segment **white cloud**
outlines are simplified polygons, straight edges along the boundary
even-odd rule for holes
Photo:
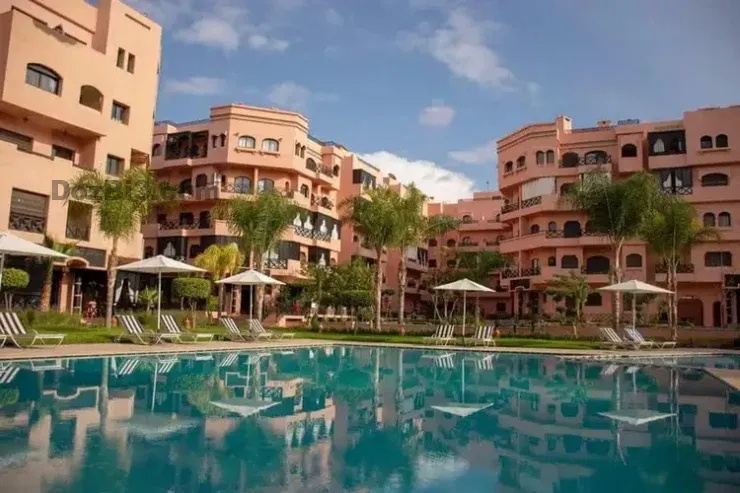
[[[451,202],[471,197],[475,189],[473,180],[461,173],[448,170],[431,161],[421,160],[411,160],[387,151],[379,151],[359,156],[377,167],[385,173],[392,173],[402,183],[409,184],[413,181],[419,189],[436,201]]]
[[[342,15],[338,11],[333,8],[328,8],[324,14],[326,22],[331,25],[336,26],[340,26],[344,24],[344,19]]]
[[[448,125],[455,119],[455,110],[450,106],[445,105],[439,101],[435,101],[431,105],[424,108],[419,115],[419,123],[425,126],[432,126],[443,127]]]
[[[496,162],[497,158],[497,151],[495,142],[490,142],[483,145],[462,150],[452,151],[448,153],[449,157],[454,160],[462,163],[471,164],[484,164]]]
[[[219,47],[229,51],[236,49],[240,43],[240,34],[235,25],[228,20],[211,17],[207,17],[196,21],[190,26],[175,33],[175,38],[186,43],[197,44],[214,47]]]
[[[203,76],[195,76],[182,80],[168,80],[165,87],[166,92],[178,93],[192,95],[212,95],[223,91],[226,83],[221,79]]]
[[[192,0],[126,0],[126,4],[138,11],[145,14],[163,27],[169,27],[178,21],[182,17],[192,12]]]
[[[486,33],[496,30],[501,26],[493,22],[474,19],[463,9],[455,9],[448,13],[446,25],[433,29],[423,25],[415,32],[401,34],[399,41],[403,48],[428,54],[448,68],[456,76],[469,80],[483,87],[499,89],[511,89],[516,81],[514,74],[505,66],[496,52],[489,44]]]
[[[260,51],[269,51],[280,52],[284,51],[290,46],[288,41],[276,38],[272,38],[261,34],[252,34],[247,38],[247,43],[250,48]]]
[[[327,93],[315,92],[292,81],[287,81],[275,85],[270,88],[267,93],[267,99],[272,103],[283,109],[295,111],[305,111],[311,102],[332,102],[337,100],[336,96]]]

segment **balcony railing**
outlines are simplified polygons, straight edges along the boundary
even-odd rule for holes
[[[279,259],[281,258],[276,259],[272,258],[273,259],[267,259],[266,264],[267,269],[279,269],[286,270],[288,267],[288,259]]]
[[[590,231],[578,231],[556,230],[546,230],[545,233],[545,237],[549,239],[558,238],[579,238],[584,236],[589,237],[605,236],[605,233]]]
[[[317,171],[318,165],[312,160],[306,162],[306,168],[312,171]]]
[[[542,203],[542,196],[536,196],[519,202],[507,204],[502,207],[501,213],[504,214],[516,211],[516,210],[528,208]]]
[[[688,264],[679,263],[677,267],[676,273],[681,274],[692,274],[696,271],[693,263],[686,263]],[[666,265],[661,263],[655,265],[655,274],[665,274],[669,271]]]
[[[587,266],[585,265],[581,267],[581,273],[589,275],[601,275],[610,273],[610,267],[598,266]]]
[[[34,216],[11,211],[9,217],[9,229],[19,231],[35,233],[45,233],[46,220],[45,217]]]
[[[507,279],[523,277],[532,277],[536,276],[541,275],[541,269],[539,266],[520,269],[514,268],[504,269],[502,272],[502,278]]]
[[[311,198],[311,205],[314,206],[319,206],[330,210],[333,209],[334,205],[332,201],[326,197],[317,197],[315,196]]]
[[[511,203],[503,205],[501,209],[501,214],[505,214],[516,211],[520,208],[520,206],[519,202],[514,202],[516,203]]]
[[[237,185],[233,183],[229,183],[221,185],[221,191],[226,193],[230,193],[250,195],[254,193],[253,187],[249,186],[241,185]]]
[[[72,239],[84,241],[89,241],[90,237],[90,226],[79,226],[67,225],[66,228],[65,238]]]
[[[321,164],[323,165],[319,165],[319,172],[327,176],[332,177],[334,176],[333,172],[333,168],[329,165],[327,165]]]
[[[477,242],[470,241],[466,242],[461,242],[460,246],[463,247],[475,247],[479,246],[479,243]]]
[[[332,240],[331,233],[327,232],[323,232],[318,230],[313,230],[298,226],[294,226],[294,232],[298,235],[305,238],[328,242]]]
[[[693,186],[682,186],[678,187],[660,187],[660,191],[666,194],[679,195],[689,195],[693,194]]]
[[[577,161],[575,159],[569,160],[565,163],[563,159],[560,159],[559,164],[559,168],[574,168],[580,166],[602,165],[607,164],[611,164],[612,160],[611,155],[596,154],[594,155],[580,156]]]
[[[209,229],[211,226],[211,221],[197,221],[189,222],[169,221],[159,222],[159,230],[167,231],[172,230],[186,230]]]

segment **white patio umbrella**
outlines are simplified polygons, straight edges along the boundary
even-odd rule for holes
[[[34,257],[45,257],[63,259],[69,258],[68,256],[56,251],[37,244],[14,235],[6,231],[0,231],[0,284],[1,286],[6,255],[11,256]]]
[[[217,281],[217,284],[245,285],[250,286],[249,290],[250,300],[250,319],[253,319],[253,287],[259,285],[284,285],[284,283],[250,268],[249,270],[243,272],[227,278]]]
[[[671,294],[671,291],[655,286],[636,280],[628,281],[611,285],[598,289],[604,291],[624,293],[632,293],[632,313],[633,329],[636,328],[636,294]]]
[[[118,270],[154,274],[158,274],[158,288],[157,317],[157,329],[159,332],[161,321],[161,298],[162,294],[161,283],[163,273],[187,273],[206,272],[205,270],[170,258],[163,255],[157,255],[157,256],[145,259],[117,267]]]
[[[210,404],[214,406],[227,411],[231,413],[240,415],[242,417],[248,417],[252,415],[257,414],[278,404],[277,402],[233,398],[220,401],[210,401]]]
[[[466,296],[467,292],[495,292],[494,290],[470,280],[466,278],[450,283],[435,287],[434,290],[447,291],[463,291],[463,315],[462,334],[464,339],[465,335],[466,317]]]

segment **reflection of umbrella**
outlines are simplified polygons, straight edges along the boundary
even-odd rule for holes
[[[157,440],[165,438],[169,436],[195,427],[198,423],[197,420],[172,418],[168,415],[158,414],[143,414],[141,415],[136,415],[131,418],[120,423],[129,433],[151,440]]]
[[[632,294],[632,309],[633,329],[636,329],[636,294],[669,294],[673,292],[659,287],[658,287],[636,280],[632,280],[630,281],[624,282],[607,286],[599,289],[602,291],[606,291]]]
[[[480,284],[474,282],[468,279],[464,279],[436,287],[435,290],[448,291],[463,291],[463,311],[462,334],[464,339],[465,335],[466,315],[466,296],[467,292],[494,292],[494,290]]]
[[[5,260],[5,256],[8,255],[27,257],[46,257],[62,259],[68,258],[68,256],[51,249],[44,247],[21,238],[3,230],[0,234],[0,285],[2,282],[2,278]]]
[[[666,419],[675,416],[675,413],[665,413],[644,409],[626,409],[612,412],[602,412],[598,414],[618,422],[628,424],[634,426],[640,426],[655,421]]]
[[[272,402],[257,400],[235,399],[228,399],[220,401],[211,401],[210,404],[214,406],[232,413],[237,414],[243,417],[247,417],[261,412],[278,404],[277,402]]]
[[[445,405],[440,406],[440,405],[431,406],[431,408],[448,414],[451,414],[462,417],[466,417],[493,405],[493,403],[472,404],[460,403],[455,404]]]
[[[253,269],[249,269],[249,270],[233,276],[217,281],[217,284],[245,285],[250,286],[249,292],[250,298],[250,321],[253,317],[253,286],[258,285],[284,285],[284,283],[259,272]]]
[[[157,329],[159,332],[161,321],[161,305],[162,291],[161,287],[162,273],[186,273],[205,272],[205,270],[199,268],[188,264],[171,259],[163,255],[157,255],[157,256],[145,259],[118,267],[119,270],[143,273],[158,274],[157,323]]]

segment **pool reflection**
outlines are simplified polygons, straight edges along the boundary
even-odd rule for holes
[[[723,375],[738,371],[738,360],[730,358],[691,359],[671,367],[574,361],[529,355],[439,352],[349,347],[320,347],[291,351],[222,353],[168,356],[0,363],[0,489],[11,492],[65,492],[378,491],[527,491],[565,493],[599,491],[736,491],[740,486],[740,393],[705,369],[720,368]]]

